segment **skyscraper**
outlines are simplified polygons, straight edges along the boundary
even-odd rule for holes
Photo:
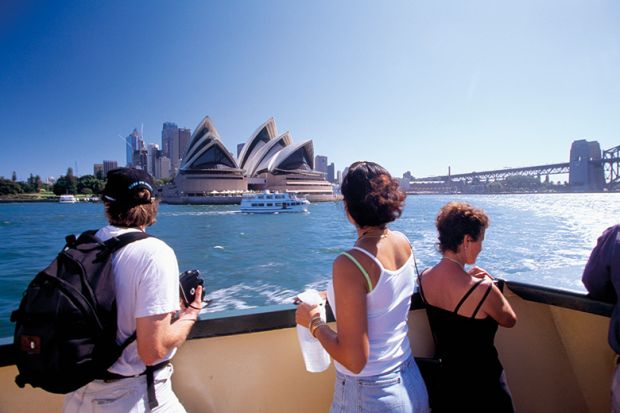
[[[335,165],[333,162],[329,164],[327,168],[327,180],[332,183],[336,182],[335,181]]]
[[[104,168],[102,163],[95,163],[93,167],[93,175],[98,179],[102,179],[105,177],[104,174]]]
[[[144,146],[141,133],[135,127],[131,134],[126,137],[126,158],[128,167],[135,166],[134,161],[135,157],[134,153],[141,150]]]
[[[178,138],[175,146],[176,156],[171,156],[171,162],[175,162],[173,166],[176,174],[176,170],[177,171],[183,157],[184,157],[189,145],[189,142],[191,137],[191,133],[190,129],[186,128],[178,128]]]
[[[164,122],[162,130],[162,155],[170,159],[170,164],[171,174],[175,174],[179,167],[180,161],[185,154],[189,145],[191,136],[191,130],[186,128],[179,128],[176,123],[168,122]]]
[[[110,170],[118,168],[118,164],[117,161],[105,160],[103,162],[103,171],[104,177],[108,175],[107,174]]]
[[[147,147],[147,167],[146,169],[148,173],[157,178],[161,178],[155,174],[157,160],[159,151],[159,145],[150,143]]]
[[[175,123],[169,122],[164,122],[162,129],[162,140],[161,149],[164,156],[170,158],[171,154],[171,148],[175,139],[178,134],[178,127]]]
[[[328,170],[327,168],[328,164],[328,160],[327,156],[316,155],[315,160],[315,170],[327,174]]]

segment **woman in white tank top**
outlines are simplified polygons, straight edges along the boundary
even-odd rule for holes
[[[374,162],[356,162],[350,166],[341,188],[348,220],[355,226],[358,235],[353,248],[337,257],[333,264],[333,278],[327,290],[328,299],[336,318],[337,331],[333,331],[320,317],[318,307],[300,303],[296,313],[296,323],[308,327],[335,361],[337,373],[334,395],[330,412],[428,412],[428,397],[423,380],[413,358],[408,338],[407,319],[415,283],[412,251],[408,240],[403,234],[389,230],[386,225],[401,216],[405,196],[387,170]]]

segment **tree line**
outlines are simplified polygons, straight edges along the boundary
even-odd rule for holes
[[[61,175],[52,185],[42,182],[40,176],[31,174],[26,181],[17,181],[17,177],[14,171],[10,180],[0,176],[0,195],[14,195],[34,193],[38,193],[44,191],[51,191],[56,195],[71,194],[75,195],[80,194],[88,195],[97,194],[102,190],[105,184],[105,180],[97,178],[93,175],[85,175],[78,178],[73,174],[73,170],[70,166],[67,171],[66,175]]]

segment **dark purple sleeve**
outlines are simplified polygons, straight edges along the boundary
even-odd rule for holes
[[[616,302],[617,298],[612,279],[620,277],[620,265],[619,258],[620,246],[617,245],[620,241],[618,237],[620,230],[620,226],[616,225],[607,229],[603,233],[598,239],[597,244],[592,251],[583,273],[582,280],[590,295],[594,298],[610,302]],[[620,282],[619,278],[616,282]]]

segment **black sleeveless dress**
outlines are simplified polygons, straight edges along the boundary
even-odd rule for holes
[[[420,293],[426,304],[427,314],[436,345],[436,355],[442,359],[440,386],[441,396],[433,405],[432,413],[441,412],[514,412],[511,396],[504,380],[503,369],[493,342],[499,325],[490,317],[475,319],[477,313],[493,288],[490,283],[472,315],[468,317],[457,314],[460,308],[474,290],[481,285],[484,279],[480,279],[463,297],[452,312],[428,304],[425,299],[420,276]]]

